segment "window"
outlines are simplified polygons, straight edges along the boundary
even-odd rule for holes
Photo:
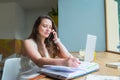
[[[120,33],[119,29],[120,25],[119,19],[120,15],[119,17],[120,13],[120,11],[119,13],[120,9],[119,11],[120,0],[105,0],[105,9],[106,23],[106,47],[107,51],[111,52],[120,53],[120,42],[119,44],[120,38],[119,40]]]

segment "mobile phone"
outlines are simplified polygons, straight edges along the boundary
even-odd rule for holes
[[[53,40],[54,37],[53,32],[51,32],[48,38],[48,40],[51,40],[49,41]]]

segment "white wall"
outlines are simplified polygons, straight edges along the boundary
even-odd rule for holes
[[[39,16],[41,15],[45,15],[46,14],[47,15],[50,10],[51,9],[45,9],[41,10],[37,10],[25,11],[25,27],[24,28],[26,33],[25,34],[25,38],[27,38],[31,33],[34,23]]]
[[[51,9],[52,8],[47,9],[43,9],[37,10],[26,11],[20,6],[16,3],[14,2],[10,3],[0,3],[0,39],[23,39],[27,38],[30,34],[32,30],[33,25],[35,21],[38,17],[38,16],[48,14],[48,13]]]
[[[16,10],[16,17],[17,19],[16,20],[17,24],[16,22],[17,25],[15,31],[15,38],[18,39],[23,39],[25,34],[25,28],[24,30],[25,24],[24,12],[23,9],[18,5],[17,4],[15,10],[16,8],[15,12]]]
[[[0,39],[23,39],[27,38],[30,34],[32,30],[33,25],[35,21],[38,17],[38,16],[48,14],[49,11],[51,11],[51,7],[47,8],[49,7],[45,7],[46,6],[48,5],[44,5],[44,7],[45,8],[41,8],[37,9],[39,8],[32,10],[34,9],[24,9],[23,5],[22,5],[18,3],[13,2],[9,2],[7,3],[0,3]]]
[[[8,39],[20,38],[22,37],[16,35],[22,34],[21,33],[23,27],[24,27],[23,23],[24,25],[24,14],[22,9],[18,4],[14,3],[0,3],[0,39]]]

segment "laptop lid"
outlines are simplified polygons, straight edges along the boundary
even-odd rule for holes
[[[96,41],[97,37],[94,35],[92,35],[88,34],[87,37],[86,48],[85,52],[85,56],[84,61],[90,62],[93,61],[94,57],[94,54],[96,45]]]

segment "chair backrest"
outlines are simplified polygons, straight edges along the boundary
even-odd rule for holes
[[[10,58],[6,60],[4,65],[2,77],[2,80],[17,80],[17,76],[20,68],[20,58]]]

